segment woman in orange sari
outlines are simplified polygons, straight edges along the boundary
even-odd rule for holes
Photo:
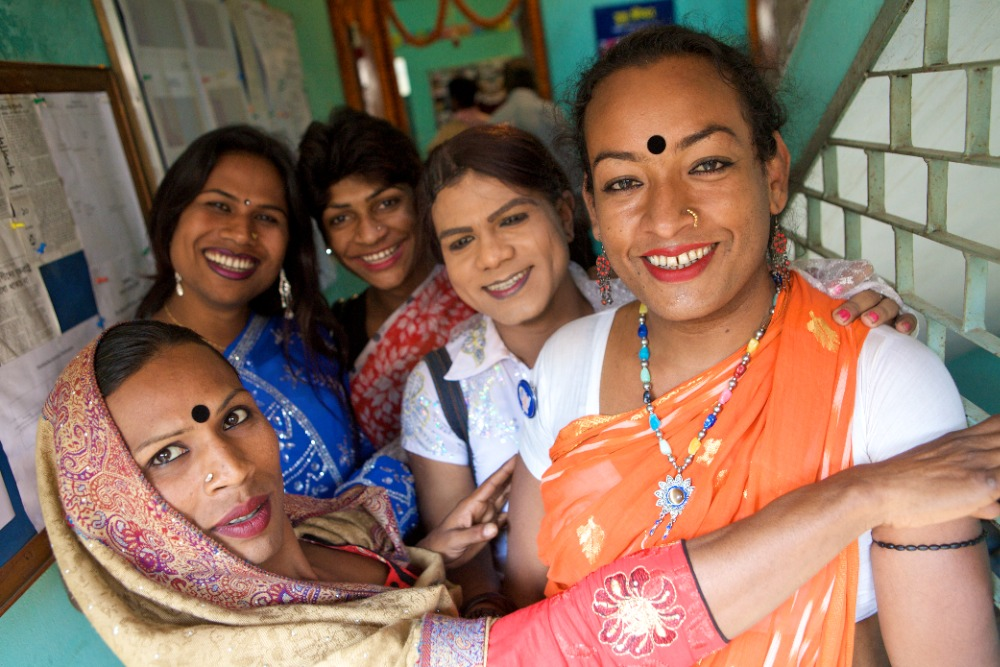
[[[549,340],[534,369],[539,411],[528,427],[512,494],[508,581],[511,594],[521,603],[566,589],[595,568],[640,549],[704,535],[753,514],[783,494],[861,464],[877,462],[965,424],[961,402],[942,364],[920,344],[886,329],[834,328],[825,315],[833,310],[831,301],[788,272],[777,216],[787,204],[789,155],[779,133],[784,115],[758,73],[744,55],[704,35],[671,25],[635,33],[611,49],[581,78],[575,108],[578,143],[585,168],[585,200],[610,264],[640,301],[572,323]],[[877,611],[890,659],[897,664],[998,664],[1000,656],[989,591],[989,574],[979,521],[969,518],[918,528],[884,525],[853,543],[772,613],[701,664],[851,664],[856,623]],[[732,629],[723,613],[715,617],[725,635]],[[749,599],[767,591],[744,591]]]

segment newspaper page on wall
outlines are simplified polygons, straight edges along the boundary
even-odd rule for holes
[[[144,288],[140,277],[151,273],[143,217],[106,92],[0,96],[0,326],[0,439],[26,513],[37,531],[44,527],[37,498],[34,457],[36,423],[45,398],[65,364],[105,326],[131,316]],[[4,526],[3,498],[0,498],[0,528]]]

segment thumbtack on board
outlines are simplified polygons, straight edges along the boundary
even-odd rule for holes
[[[10,224],[12,229],[16,229],[23,228],[25,227],[25,223],[17,221],[12,221]]]
[[[95,279],[96,284],[103,284],[108,282],[109,278],[105,276],[100,276]]]
[[[150,252],[150,247],[148,246],[143,249],[142,254],[143,256],[147,256]]]
[[[38,97],[33,99],[34,104],[44,104],[46,100],[45,99],[44,97]]]
[[[46,243],[41,243],[37,249],[37,253],[39,254],[43,254],[45,250],[46,246]]]
[[[101,317],[99,317],[97,323],[98,328],[103,330],[105,327],[106,321],[105,323],[105,318]]]

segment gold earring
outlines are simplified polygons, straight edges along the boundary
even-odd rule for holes
[[[685,209],[685,213],[690,214],[693,218],[694,222],[693,223],[693,229],[698,227],[699,218],[696,212],[689,208]]]

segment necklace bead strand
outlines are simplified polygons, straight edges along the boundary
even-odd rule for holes
[[[664,532],[665,539],[694,490],[690,479],[682,477],[683,473],[694,459],[708,433],[717,422],[719,414],[730,400],[753,355],[757,350],[772,320],[782,285],[781,281],[775,276],[776,289],[767,316],[746,345],[745,351],[720,396],[704,420],[698,433],[688,444],[687,455],[682,464],[678,465],[671,446],[662,433],[661,427],[662,423],[653,406],[652,378],[649,368],[650,352],[646,319],[648,307],[640,301],[637,333],[640,341],[639,359],[640,365],[640,378],[643,388],[643,401],[647,413],[650,428],[657,439],[660,451],[674,468],[676,476],[668,474],[665,481],[659,483],[659,488],[655,493],[658,507],[662,508],[659,516],[649,531],[648,537],[652,536],[668,513],[671,519]]]

